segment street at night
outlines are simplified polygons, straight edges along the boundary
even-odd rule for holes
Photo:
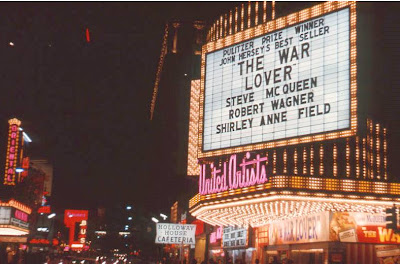
[[[4,2],[0,4],[0,87],[0,159],[4,173],[0,191],[0,264],[139,263],[150,264],[400,264],[400,176],[400,73],[400,30],[398,2],[317,2],[244,2]]]

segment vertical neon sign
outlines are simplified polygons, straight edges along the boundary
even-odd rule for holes
[[[21,121],[15,118],[8,120],[9,126],[9,131],[7,151],[6,159],[5,174],[4,181],[4,185],[15,185],[15,171],[17,164],[18,149],[19,135],[19,128],[21,124]]]

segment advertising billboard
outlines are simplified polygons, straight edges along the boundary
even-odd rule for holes
[[[396,244],[400,243],[400,235],[396,234],[392,229],[386,229],[385,215],[377,213],[347,212],[330,212],[326,211],[315,214],[284,220],[270,224],[268,232],[270,245],[290,244],[316,242],[335,241],[351,243]]]
[[[336,212],[332,214],[330,224],[330,232],[329,236],[331,241],[350,242],[372,243],[383,244],[396,244],[400,243],[400,235],[396,233],[391,229],[386,229],[386,220],[384,214],[373,214],[357,212]]]
[[[207,44],[203,47],[199,127],[199,158],[309,142],[354,135],[357,129],[356,68],[356,29],[355,4],[347,2],[338,4],[325,3],[287,16]]]

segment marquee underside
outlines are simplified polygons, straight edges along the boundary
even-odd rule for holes
[[[8,225],[1,225],[0,228],[0,235],[3,236],[20,236],[27,235],[29,234],[29,230],[16,227]]]
[[[307,197],[292,195],[277,195],[273,196],[263,197],[228,202],[221,204],[200,204],[191,210],[192,215],[201,220],[211,225],[232,226],[248,226],[257,227],[272,223],[277,221],[294,218],[325,211],[338,212],[351,212],[380,213],[384,214],[386,208],[392,207],[394,203],[400,204],[389,198],[382,200],[354,199],[341,198]]]

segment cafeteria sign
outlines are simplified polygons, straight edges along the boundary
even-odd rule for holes
[[[190,224],[181,224],[161,223],[157,223],[156,228],[157,235],[156,233],[155,243],[160,244],[188,244],[195,245],[195,237],[196,225]]]

